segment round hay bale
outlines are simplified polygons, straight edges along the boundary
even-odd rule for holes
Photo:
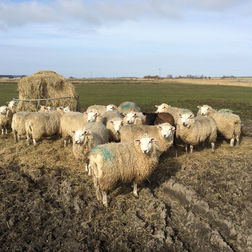
[[[30,102],[24,101],[18,101],[17,111],[37,111],[41,105],[50,106],[54,108],[61,106],[70,106],[70,109],[74,111],[79,110],[79,98],[77,94],[73,85],[67,81],[66,81],[64,77],[52,71],[40,71],[32,75],[28,76],[21,79],[18,84],[19,99],[38,99],[55,98],[70,97],[72,98],[59,99],[43,101],[34,101]]]

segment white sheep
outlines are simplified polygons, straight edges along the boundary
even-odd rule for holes
[[[21,137],[26,135],[25,126],[25,121],[28,115],[34,112],[18,112],[13,115],[11,127],[13,132],[14,140],[16,142],[18,142],[19,141]]]
[[[37,111],[40,112],[51,112],[54,110],[49,106],[45,106],[43,105],[39,107],[41,108]]]
[[[2,106],[0,106],[0,114],[5,115],[6,115],[8,108],[8,106],[4,105]]]
[[[145,122],[146,118],[142,112],[135,112],[131,111],[133,112],[124,113],[125,118],[124,116],[123,121],[123,125],[132,124],[145,124]]]
[[[174,118],[175,124],[177,124],[178,119],[179,121],[180,115],[180,114],[187,113],[192,113],[193,115],[193,112],[188,109],[173,107],[165,103],[160,104],[162,105],[155,105],[156,109],[157,107],[156,113],[160,113],[165,112],[170,113]]]
[[[123,124],[123,116],[117,111],[113,111],[111,112],[107,112],[103,115],[104,121],[103,121],[107,128],[109,132],[109,140],[112,141],[118,141],[120,140],[120,136],[119,131]]]
[[[140,108],[136,103],[127,101],[126,102],[122,102],[118,107],[118,111],[121,113],[136,112],[140,112],[141,110]]]
[[[0,126],[1,132],[2,134],[6,134],[8,133],[8,129],[11,128],[11,123],[13,115],[12,111],[7,107],[6,111],[5,109],[3,110],[7,112],[1,113],[0,114]]]
[[[149,125],[127,125],[122,127],[120,131],[121,142],[128,142],[140,137],[146,134],[150,137],[155,138],[157,141],[158,147],[160,152],[164,152],[168,150],[168,148],[172,146],[174,141],[174,139],[175,127],[167,123],[157,125],[153,126]]]
[[[89,156],[89,163],[92,170],[94,183],[97,199],[102,201],[105,206],[108,207],[107,192],[112,189],[117,182],[133,182],[133,195],[138,197],[137,186],[140,183],[152,173],[157,166],[159,159],[160,153],[156,145],[154,138],[144,137],[145,138],[136,139],[132,142],[122,143],[110,143],[102,145],[99,145],[92,149]]]
[[[228,110],[225,110],[217,111],[210,106],[208,105],[205,105],[201,106],[197,106],[199,110],[198,109],[198,114],[200,114],[203,116],[209,116],[213,118],[216,122],[217,126],[217,130],[228,140],[230,140],[230,146],[233,147],[236,139],[236,145],[238,146],[240,141],[241,129],[241,120],[239,116],[230,112],[225,112]]]
[[[92,123],[88,123],[83,127],[82,128],[75,131],[71,131],[70,133],[72,137],[73,141],[73,153],[75,158],[79,160],[80,160],[86,164],[86,170],[89,171],[89,175],[91,175],[91,171],[88,166],[87,158],[89,153],[91,149],[100,144],[104,144],[108,142],[109,138],[108,137],[108,131],[104,125],[103,123],[99,123],[96,122]]]
[[[64,140],[64,146],[66,146],[67,142],[67,141],[69,138],[70,137],[69,132],[78,130],[79,129],[83,127],[86,123],[91,122],[96,122],[94,121],[100,122],[104,119],[102,118],[101,118],[97,112],[91,112],[93,111],[89,112],[85,112],[83,113],[77,112],[73,112],[63,113],[65,114],[61,117],[60,128],[60,133]]]
[[[25,128],[27,140],[27,143],[29,146],[31,138],[33,141],[34,146],[38,145],[37,144],[37,141],[41,139],[44,136],[52,136],[59,133],[60,127],[60,118],[61,118],[63,113],[65,113],[61,110],[56,110],[58,111],[50,112],[35,112],[30,114],[26,117],[25,124]]]
[[[110,104],[106,106],[104,105],[92,105],[87,108],[86,112],[91,112],[91,111],[95,112],[96,110],[102,117],[104,113],[110,111],[117,111],[117,106],[113,104]]]
[[[190,146],[190,150],[191,154],[193,151],[193,147],[198,144],[203,143],[207,140],[211,143],[212,151],[213,152],[214,152],[216,139],[217,137],[217,127],[216,123],[214,119],[210,117],[199,116],[193,117],[195,116],[191,113],[183,113],[185,114],[180,114],[180,118],[178,121],[176,131],[176,137],[181,140],[185,143],[186,151],[187,153],[187,147],[188,143]]]

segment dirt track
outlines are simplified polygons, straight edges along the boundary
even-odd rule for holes
[[[218,147],[213,155],[209,149],[196,149],[193,154],[186,154],[180,148],[176,159],[174,148],[161,157],[159,167],[150,178],[141,185],[139,199],[135,199],[132,195],[132,189],[130,185],[118,186],[109,195],[109,208],[106,209],[96,200],[91,178],[83,172],[83,168],[72,156],[71,147],[63,148],[61,139],[45,139],[35,148],[31,146],[26,146],[24,142],[14,144],[11,135],[0,137],[0,178],[1,182],[0,191],[0,246],[2,251],[40,250],[69,251],[87,250],[106,251],[130,251],[135,250],[152,251],[252,251],[252,200],[251,196],[252,176],[252,137],[243,137],[240,147],[231,149],[225,141],[218,141]]]

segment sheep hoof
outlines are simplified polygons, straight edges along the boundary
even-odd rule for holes
[[[133,196],[136,198],[140,198],[139,197],[138,193],[133,192]]]

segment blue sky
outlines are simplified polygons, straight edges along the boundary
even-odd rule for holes
[[[157,75],[166,76],[170,74],[175,76],[191,74],[196,75],[219,76],[225,75],[252,76],[252,1],[246,0],[89,0],[0,0],[0,74],[32,74],[40,70],[53,70],[67,77],[107,77]]]

